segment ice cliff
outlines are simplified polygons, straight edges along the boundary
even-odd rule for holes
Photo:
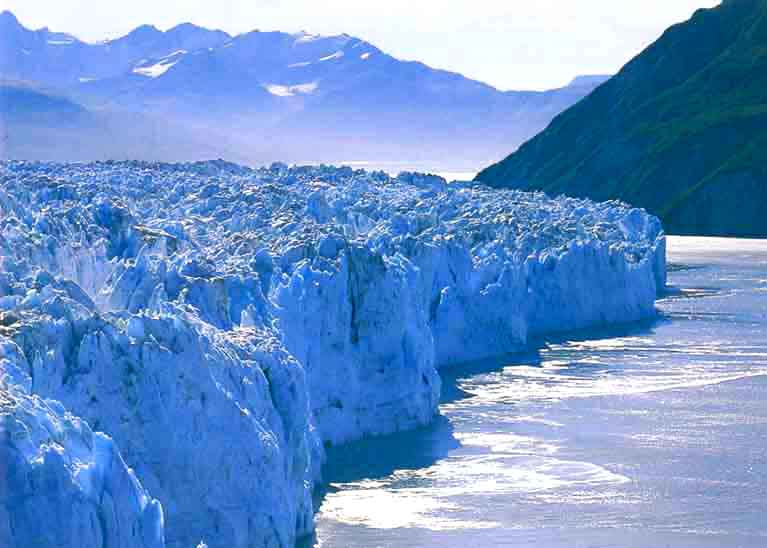
[[[32,480],[0,495],[0,541],[10,537],[10,545],[32,532],[28,508],[15,497],[21,488],[53,505],[87,505],[91,522],[68,520],[60,538],[86,527],[94,545],[111,534],[108,546],[160,545],[163,533],[168,547],[194,546],[201,540],[213,547],[289,546],[312,529],[311,491],[323,457],[323,445],[425,425],[436,413],[440,384],[438,367],[518,350],[534,335],[612,322],[626,322],[653,315],[656,292],[665,282],[665,241],[659,220],[629,206],[490,189],[419,174],[388,175],[345,168],[274,166],[255,170],[219,161],[177,165],[124,162],[68,164],[0,163],[0,346],[0,374],[7,386],[1,412],[9,429],[0,453],[31,478],[52,473],[58,478],[53,488]],[[98,470],[88,487],[78,480],[82,467]],[[118,502],[123,511],[115,528],[109,520]],[[30,431],[26,442],[11,432]],[[49,538],[39,546],[59,546]]]
[[[69,414],[60,403],[29,395],[13,385],[0,385],[0,538],[2,546],[17,547],[55,546],[62,548],[98,547],[106,546],[120,548],[164,548],[162,509],[159,502],[149,497],[132,470],[128,468],[112,440],[104,434],[92,432],[87,423]]]

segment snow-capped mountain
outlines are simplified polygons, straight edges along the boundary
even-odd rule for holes
[[[218,46],[230,39],[229,35],[220,31],[211,31],[191,25],[180,25],[166,32],[162,32],[151,26],[141,26],[125,36],[118,39],[94,44],[84,42],[69,34],[53,32],[48,29],[30,30],[24,27],[12,13],[5,11],[0,16],[0,73],[5,80],[19,80],[33,82],[61,89],[70,89],[82,83],[120,76],[129,73],[145,59],[162,57],[182,49],[193,50]]]
[[[396,59],[366,41],[344,34],[336,36],[256,31],[234,36],[184,23],[165,32],[143,25],[122,38],[90,45],[69,34],[27,29],[8,11],[0,15],[0,79],[30,82],[52,88],[93,109],[103,112],[128,111],[161,118],[165,125],[178,125],[180,134],[203,135],[205,140],[224,143],[222,156],[239,161],[262,162],[278,159],[292,161],[391,160],[440,163],[451,157],[453,166],[474,166],[499,157],[545,127],[554,116],[590,92],[603,78],[576,80],[572,86],[546,92],[503,92],[480,82],[420,63]],[[35,149],[26,158],[46,152]]]

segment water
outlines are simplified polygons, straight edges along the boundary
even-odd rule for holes
[[[317,547],[455,547],[517,546],[558,547],[767,546],[767,241],[699,238],[669,238],[670,289],[658,305],[662,315],[654,322],[541,340],[525,355],[444,371],[442,417],[428,429],[355,444],[332,452],[326,472],[328,490],[319,500]]]

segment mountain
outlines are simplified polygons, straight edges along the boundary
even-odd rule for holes
[[[576,79],[571,86],[545,92],[502,91],[452,72],[434,69],[421,63],[396,59],[366,41],[347,35],[327,36],[255,31],[235,36],[186,23],[164,32],[146,24],[118,39],[96,44],[86,43],[69,34],[27,29],[8,11],[0,15],[0,79],[25,81],[65,94],[92,111],[102,113],[139,113],[181,133],[211,144],[228,159],[247,162],[367,160],[472,169],[509,150],[545,127],[551,118],[587,94],[605,78]],[[190,159],[200,158],[192,149]]]
[[[48,161],[58,161],[143,158],[149,160],[180,161],[197,154],[207,157],[218,157],[226,152],[226,148],[207,141],[181,127],[169,126],[143,114],[91,110],[64,95],[26,82],[0,81],[0,158],[9,158]]]
[[[72,135],[84,135],[97,127],[97,118],[82,106],[66,97],[57,95],[24,82],[8,82],[0,81],[0,147],[0,153],[4,157],[12,157],[25,158],[24,150],[37,149],[45,160],[55,158],[55,154],[69,148],[72,153],[76,150],[69,147],[73,142]]]
[[[69,34],[53,32],[48,29],[32,30],[25,28],[11,12],[5,11],[0,16],[0,75],[5,79],[28,81],[64,89],[74,87],[85,82],[121,76],[130,71],[144,58],[162,57],[187,48],[193,50],[219,46],[230,39],[229,35],[220,31],[211,31],[188,24],[178,26],[166,32],[162,32],[151,26],[141,26],[122,38],[95,44],[86,43]]]
[[[80,105],[66,98],[49,93],[22,82],[0,82],[0,104],[4,113],[3,121],[7,123],[44,123],[51,126],[74,125],[88,124],[92,121],[88,111]]]
[[[491,185],[529,189],[602,199],[617,198],[645,208],[660,216],[670,233],[767,237],[767,133],[767,0],[725,0],[719,7],[697,11],[689,21],[673,27],[592,94],[555,118],[545,130],[505,159],[481,172],[476,179]]]

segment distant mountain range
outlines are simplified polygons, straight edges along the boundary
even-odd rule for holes
[[[75,36],[46,29],[28,30],[10,12],[0,14],[0,80],[5,90],[0,104],[0,121],[5,121],[7,137],[4,156],[49,157],[63,154],[37,139],[26,138],[46,129],[37,115],[25,120],[23,112],[9,113],[23,102],[18,90],[49,97],[48,111],[57,105],[66,111],[81,108],[90,114],[87,126],[74,119],[58,128],[83,156],[69,159],[96,159],[100,157],[162,157],[167,159],[200,158],[203,153],[254,164],[281,159],[286,161],[372,160],[474,168],[516,147],[544,128],[555,115],[587,95],[608,77],[599,76],[578,77],[567,87],[538,93],[537,91],[503,92],[455,73],[434,69],[418,62],[399,61],[371,44],[348,35],[324,36],[256,31],[236,36],[184,23],[165,32],[150,26],[140,26],[123,38],[92,44],[78,40]],[[10,127],[24,127],[24,131],[8,131]]]
[[[136,158],[150,160],[181,161],[193,158],[214,158],[227,155],[223,143],[209,143],[201,133],[183,131],[181,127],[141,113],[102,110],[92,111],[52,90],[17,82],[0,82],[0,160],[8,158],[59,161],[75,161]]]
[[[726,0],[716,8],[697,11],[689,21],[670,28],[660,38],[591,95],[557,117],[548,128],[503,161],[481,172],[477,179],[496,186],[508,186],[603,199],[618,198],[659,214],[670,233],[753,236],[767,237],[767,25],[767,0]]]

